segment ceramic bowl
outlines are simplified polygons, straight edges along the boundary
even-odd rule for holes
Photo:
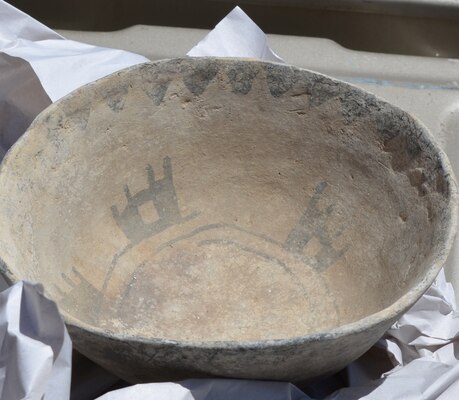
[[[402,313],[412,305],[431,284],[446,259],[454,235],[456,215],[456,188],[450,165],[425,128],[405,112],[357,88],[316,73],[284,65],[239,59],[187,58],[137,65],[81,88],[44,110],[5,158],[0,169],[0,254],[4,276],[12,283],[22,279],[43,282],[48,296],[57,302],[77,350],[129,382],[170,380],[207,376],[300,381],[338,370],[370,348]]]

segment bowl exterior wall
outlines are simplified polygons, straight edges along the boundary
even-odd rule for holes
[[[209,378],[214,377],[302,382],[339,371],[364,353],[379,339],[395,320],[389,320],[384,322],[348,335],[323,335],[310,339],[301,338],[281,344],[255,344],[251,346],[234,344],[221,346],[215,345],[211,347],[187,345],[164,341],[149,343],[132,340],[119,340],[87,331],[72,325],[68,325],[73,344],[77,350],[112,373],[130,383],[174,381],[192,378]]]

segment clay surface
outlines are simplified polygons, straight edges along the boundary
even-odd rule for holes
[[[449,251],[455,216],[454,183],[448,163],[423,128],[407,114],[358,89],[317,74],[285,66],[252,61],[207,59],[180,59],[136,66],[78,90],[44,111],[3,162],[0,174],[0,216],[5,223],[0,229],[0,255],[7,278],[42,281],[49,296],[56,301],[68,323],[77,349],[131,381],[209,375],[298,380],[336,369],[364,352],[403,310],[413,303],[431,283]],[[314,366],[301,365],[312,357]]]

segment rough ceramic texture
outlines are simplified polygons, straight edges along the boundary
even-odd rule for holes
[[[207,59],[178,59],[133,67],[78,90],[42,113],[5,159],[0,171],[0,252],[4,273],[9,280],[26,279],[44,282],[48,295],[57,301],[67,322],[77,350],[129,381],[147,381],[209,375],[298,381],[337,370],[363,353],[427,288],[445,260],[452,241],[456,218],[455,185],[448,162],[423,127],[402,111],[358,89],[318,74],[286,66],[252,61]]]

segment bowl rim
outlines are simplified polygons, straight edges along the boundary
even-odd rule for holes
[[[44,117],[58,108],[61,102],[69,99],[113,77],[130,73],[141,68],[153,66],[171,62],[202,60],[209,62],[213,60],[228,64],[236,62],[261,64],[293,69],[300,73],[321,77],[327,80],[358,92],[388,106],[393,110],[400,112],[409,117],[421,133],[418,137],[426,139],[433,153],[437,154],[445,177],[448,183],[448,188],[446,208],[450,213],[450,217],[446,226],[446,239],[435,246],[433,254],[436,261],[429,266],[425,275],[417,284],[388,306],[381,310],[352,322],[346,323],[327,330],[308,333],[304,335],[278,339],[202,341],[190,340],[179,340],[128,334],[106,330],[92,325],[75,317],[64,310],[59,311],[66,325],[98,336],[102,336],[114,340],[136,342],[151,345],[170,345],[183,348],[222,349],[238,348],[247,349],[257,349],[279,347],[324,340],[332,340],[364,331],[380,325],[385,325],[387,329],[399,316],[410,308],[423,294],[431,285],[444,265],[454,243],[458,223],[459,201],[458,187],[450,161],[426,126],[414,116],[395,105],[368,91],[347,82],[308,69],[281,63],[248,58],[230,57],[180,57],[149,62],[134,65],[101,78],[80,87],[50,105],[37,116],[23,135],[17,140],[4,157],[0,165],[0,177],[15,154],[19,152],[22,145],[27,140],[33,127],[39,123]],[[0,253],[0,272],[7,282],[11,285],[21,281],[6,264]]]

